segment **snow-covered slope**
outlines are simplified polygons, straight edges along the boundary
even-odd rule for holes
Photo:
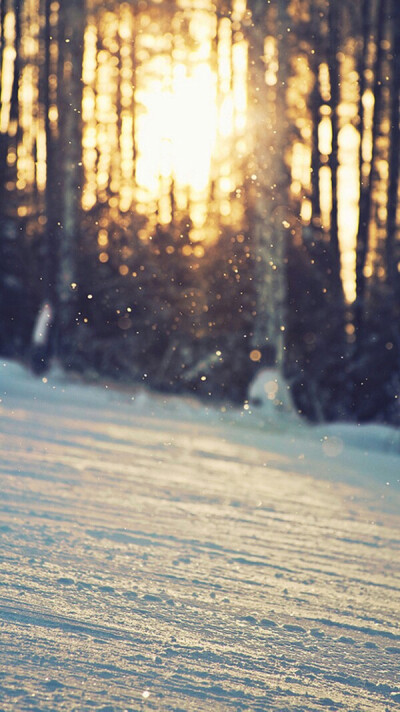
[[[185,399],[71,383],[56,371],[45,381],[35,380],[17,364],[0,365],[0,557],[0,710],[7,712],[68,710],[144,710],[340,710],[356,712],[397,709],[400,701],[399,658],[400,653],[398,517],[400,464],[397,433],[388,429],[341,426],[313,428],[283,417],[267,424],[257,412],[210,407]]]

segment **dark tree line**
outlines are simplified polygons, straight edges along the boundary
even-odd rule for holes
[[[166,67],[160,81],[170,87],[176,52],[193,59],[200,42],[193,27],[197,16],[190,0],[184,9],[152,3],[116,3],[1,0],[0,213],[0,346],[3,354],[30,360],[35,324],[45,302],[53,308],[43,367],[50,353],[64,364],[93,378],[104,375],[127,381],[145,380],[158,389],[192,390],[207,397],[245,398],[248,383],[260,366],[278,366],[287,378],[299,410],[313,420],[345,418],[399,421],[400,370],[399,123],[400,59],[400,9],[397,0],[283,0],[220,3],[204,11],[209,20],[209,63],[217,73],[217,107],[233,105],[235,116],[225,151],[223,133],[218,138],[208,192],[208,216],[201,228],[194,222],[193,190],[184,209],[175,178],[160,177],[160,194],[141,207],[140,161],[144,156],[139,134],[146,109],[142,83],[154,75],[153,59],[159,52]],[[145,27],[162,28],[172,22],[182,36],[158,49]],[[240,128],[243,90],[239,60],[247,62],[246,129]],[[133,194],[128,210],[121,197],[125,189]],[[230,188],[225,167],[231,165]]]

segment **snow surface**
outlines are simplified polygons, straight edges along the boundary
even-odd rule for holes
[[[153,395],[145,390],[86,386],[55,371],[43,381],[35,379],[15,363],[0,363],[0,538],[0,712],[94,710],[105,712],[128,710],[190,711],[341,710],[352,712],[397,710],[400,702],[399,558],[400,442],[399,432],[376,426],[331,425],[312,428],[299,419],[244,408],[210,407],[194,400]]]

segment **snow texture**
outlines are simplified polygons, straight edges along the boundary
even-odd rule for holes
[[[210,408],[189,399],[155,396],[143,390],[120,391],[107,386],[91,387],[69,381],[58,372],[36,381],[17,364],[0,364],[1,481],[0,498],[1,573],[0,580],[0,711],[7,712],[93,711],[118,712],[125,710],[193,711],[340,710],[347,712],[399,710],[399,498],[400,454],[399,433],[386,428],[346,426],[309,427],[298,418],[266,418],[259,411]]]

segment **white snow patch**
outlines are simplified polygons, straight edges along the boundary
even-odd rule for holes
[[[399,700],[398,551],[399,456],[397,434],[384,427],[339,425],[311,427],[299,418],[279,412],[277,418],[249,408],[212,407],[194,399],[156,395],[143,388],[89,387],[56,370],[37,380],[15,362],[0,365],[0,535],[1,539],[0,622],[2,630],[0,693],[3,712],[67,709],[120,711],[126,709],[183,710],[187,712],[291,710],[395,710]]]

